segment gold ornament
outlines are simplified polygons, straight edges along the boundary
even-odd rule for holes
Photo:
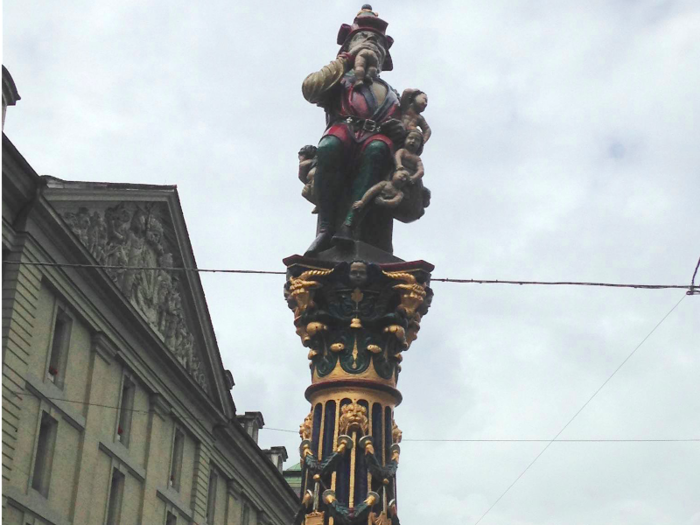
[[[384,511],[379,514],[373,513],[370,514],[370,523],[373,525],[391,525],[392,521]]]
[[[403,348],[407,348],[408,346],[405,329],[399,325],[388,325],[384,330],[385,333],[393,334],[397,339]]]
[[[345,405],[341,408],[341,415],[339,421],[339,430],[341,434],[348,434],[352,430],[367,434],[369,426],[369,422],[367,416],[367,409],[354,401],[352,403]]]
[[[399,292],[401,296],[401,303],[397,309],[404,312],[409,319],[413,318],[417,309],[423,302],[426,295],[425,286],[417,282],[416,278],[412,274],[404,272],[382,272],[388,277],[392,279],[404,281],[404,283],[395,285],[393,288]]]
[[[320,511],[316,511],[306,515],[304,523],[306,525],[323,525],[324,521],[325,513]]]
[[[400,443],[402,439],[402,432],[397,425],[395,421],[395,420],[392,419],[392,435],[393,443]]]
[[[300,426],[299,434],[302,440],[311,440],[312,436],[312,432],[313,414],[311,411],[305,418],[303,422]]]
[[[367,350],[372,353],[375,354],[381,353],[382,351],[381,347],[377,346],[379,345],[370,344],[368,345],[367,346]]]
[[[323,285],[319,282],[311,279],[315,277],[323,277],[329,275],[334,270],[307,270],[298,277],[289,279],[290,284],[289,289],[289,300],[296,302],[296,307],[294,311],[295,318],[299,318],[305,310],[314,305],[313,301],[312,292]]]

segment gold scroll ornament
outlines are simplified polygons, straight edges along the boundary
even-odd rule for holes
[[[401,302],[398,309],[404,312],[409,319],[413,318],[417,309],[423,302],[426,295],[425,286],[417,282],[416,278],[412,274],[404,272],[382,272],[388,277],[392,279],[403,281],[403,283],[395,285],[393,288],[398,291],[401,297]]]
[[[314,305],[312,291],[322,286],[322,284],[316,280],[311,278],[322,277],[329,275],[334,270],[307,270],[298,277],[289,279],[290,284],[289,289],[289,299],[294,301],[296,304],[294,311],[295,319],[299,317],[305,310]]]

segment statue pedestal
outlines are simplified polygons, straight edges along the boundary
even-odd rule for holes
[[[417,337],[422,317],[427,314],[432,298],[429,282],[433,265],[424,261],[373,263],[358,260],[353,256],[338,261],[295,256],[283,260],[288,269],[284,293],[289,306],[294,312],[294,324],[303,346],[308,348],[311,384],[305,392],[312,409],[301,427],[302,493],[306,505],[304,522],[312,524],[322,512],[343,523],[366,524],[371,513],[389,523],[396,493],[396,471],[399,461],[401,433],[394,420],[394,409],[402,401],[397,386],[403,354]]]

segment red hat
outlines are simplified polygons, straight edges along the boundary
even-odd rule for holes
[[[390,36],[386,35],[386,30],[388,23],[380,18],[376,12],[372,11],[371,5],[365,4],[355,18],[352,25],[342,24],[339,30],[337,38],[337,42],[341,47],[341,51],[347,51],[347,45],[354,34],[360,31],[371,31],[383,36],[386,40],[386,55],[381,69],[384,71],[389,71],[393,70],[393,62],[389,50],[395,40]]]

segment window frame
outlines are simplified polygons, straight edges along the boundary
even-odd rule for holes
[[[177,521],[178,515],[174,510],[167,510],[166,508],[165,525],[177,525]]]
[[[122,377],[120,393],[119,406],[116,422],[115,435],[115,441],[127,448],[129,447],[132,425],[136,388],[136,382],[130,374],[124,373]]]
[[[31,488],[45,498],[49,498],[51,480],[52,468],[58,431],[58,420],[47,411],[41,408],[36,439],[32,461],[32,472],[30,484]]]
[[[110,479],[109,492],[107,499],[107,510],[105,518],[105,525],[119,525],[120,521],[123,504],[123,499],[126,480],[126,475],[118,467],[112,467],[112,474]]]
[[[44,373],[45,380],[53,384],[59,389],[63,389],[65,385],[66,373],[74,318],[69,312],[68,308],[58,299],[56,299],[56,304],[52,320],[51,336],[49,344],[45,375]]]
[[[171,458],[168,481],[168,486],[179,493],[181,486],[182,467],[186,434],[184,430],[177,424],[174,427],[173,437],[171,451]]]
[[[210,467],[208,488],[207,501],[206,520],[209,525],[213,525],[215,523],[216,513],[216,503],[219,478],[221,477],[217,469],[212,462],[210,463]]]

